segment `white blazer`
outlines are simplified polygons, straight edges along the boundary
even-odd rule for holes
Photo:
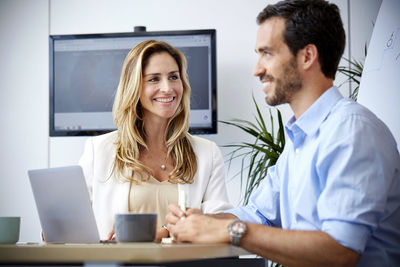
[[[117,138],[117,131],[99,136],[88,138],[85,145],[84,152],[79,162],[82,167],[91,197],[94,212],[101,239],[106,239],[113,226],[115,213],[128,213],[128,204],[129,182],[117,182],[113,179],[108,179],[110,175],[116,151],[115,142]],[[222,155],[219,149],[215,143],[206,139],[194,136],[190,136],[190,140],[197,158],[198,167],[192,184],[178,184],[178,189],[186,192],[188,207],[201,209],[205,213],[216,213],[221,212],[232,207],[228,200],[225,182],[224,164]]]

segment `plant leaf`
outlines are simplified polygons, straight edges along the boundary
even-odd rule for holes
[[[242,142],[224,145],[224,146],[235,149],[229,153],[229,169],[234,158],[235,159],[241,158],[241,168],[239,172],[235,174],[235,177],[240,175],[240,182],[241,192],[244,185],[245,192],[242,203],[247,204],[250,198],[251,193],[258,187],[262,180],[266,177],[268,169],[275,164],[283,150],[285,145],[285,137],[284,128],[280,111],[277,108],[278,128],[275,139],[275,122],[270,108],[269,111],[269,119],[271,130],[268,130],[267,124],[253,95],[253,101],[256,109],[256,113],[255,117],[256,123],[251,122],[246,120],[236,119],[229,121],[219,121],[229,126],[233,126],[247,133],[254,138],[254,142]]]

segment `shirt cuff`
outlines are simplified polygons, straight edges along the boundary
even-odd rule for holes
[[[361,254],[365,249],[366,245],[371,233],[368,227],[363,225],[359,224],[350,223],[342,221],[329,220],[324,222],[322,226],[322,230],[328,234],[339,243],[344,246],[353,250]]]
[[[226,210],[223,212],[232,214],[239,218],[241,220],[248,222],[261,224],[269,226],[271,226],[271,223],[257,210],[253,210],[248,208],[248,206],[243,206],[245,207],[238,207],[231,209]]]
[[[243,220],[242,216],[243,217],[241,212],[240,212],[239,208],[233,208],[231,209],[225,210],[224,213],[228,213],[232,214],[238,218],[242,220]]]

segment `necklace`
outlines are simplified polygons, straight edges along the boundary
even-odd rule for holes
[[[168,155],[167,153],[165,160],[163,164],[162,163],[160,167],[161,169],[161,170],[165,171],[166,169],[166,165],[168,157]],[[152,154],[149,149],[146,150],[150,153],[149,154],[153,161],[155,161],[155,159],[153,155]]]

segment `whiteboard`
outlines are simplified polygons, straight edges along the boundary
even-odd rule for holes
[[[360,84],[358,99],[357,101],[367,107],[379,117],[390,129],[396,140],[398,149],[400,150],[400,0],[383,0],[382,4],[379,11],[369,46]]]

